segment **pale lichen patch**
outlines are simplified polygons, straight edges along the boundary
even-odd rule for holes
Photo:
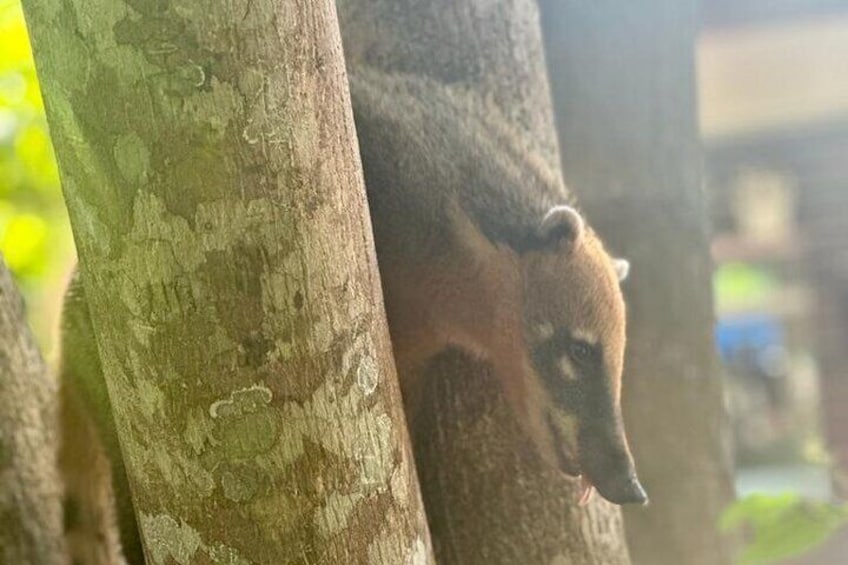
[[[220,81],[215,77],[208,77],[202,66],[190,63],[182,68],[180,72],[187,85],[195,89],[207,84],[212,88],[192,91],[190,95],[185,98],[183,109],[188,115],[193,116],[198,123],[206,123],[211,129],[217,140],[223,140],[225,134],[238,110],[236,103],[239,99],[238,93],[234,91],[232,85]]]
[[[220,423],[216,430],[216,437],[220,442],[226,456],[231,460],[236,460],[261,454],[270,451],[273,447],[277,440],[279,429],[277,413],[268,409],[264,409],[258,412],[249,414]]]
[[[365,438],[356,447],[362,450],[357,458],[360,464],[361,480],[363,484],[382,490],[388,487],[388,481],[393,468],[392,437],[392,425],[391,418],[385,413],[376,414],[371,413],[373,427],[361,419],[357,419],[358,434]]]
[[[256,383],[248,387],[230,392],[228,398],[219,400],[212,403],[209,408],[209,414],[214,419],[221,417],[237,417],[249,413],[253,413],[264,406],[270,403],[273,395],[271,390],[263,384]]]
[[[368,565],[381,565],[392,563],[407,565],[427,565],[431,563],[429,559],[430,554],[424,540],[418,535],[413,541],[399,537],[397,529],[385,528],[372,540],[368,547]]]
[[[390,487],[392,495],[400,508],[407,508],[409,501],[409,489],[411,478],[409,475],[408,457],[403,457],[392,473],[390,481]]]
[[[115,271],[129,275],[121,281],[130,285],[128,291],[121,294],[126,295],[139,292],[133,280],[134,273],[144,273],[142,280],[148,280],[153,284],[165,285],[194,272],[206,260],[199,245],[192,244],[196,238],[195,233],[185,219],[168,211],[163,201],[151,192],[142,191],[137,194],[133,204],[132,228],[126,239],[133,248],[124,253],[120,267]],[[152,306],[158,311],[168,311],[170,304],[162,303]],[[183,250],[178,254],[174,252],[175,247]]]
[[[312,336],[313,342],[317,350],[321,352],[325,352],[329,351],[333,343],[335,336],[335,332],[330,319],[325,317],[315,322],[312,328]]]
[[[278,350],[283,358],[291,357],[289,353],[293,340],[308,343],[309,337],[301,333],[303,321],[308,313],[308,308],[303,308],[304,304],[317,303],[304,298],[305,279],[307,275],[302,257],[289,250],[277,249],[275,263],[280,266],[273,271],[264,271],[261,276],[261,302],[265,312],[287,312],[284,321],[275,316],[267,316],[262,323],[262,330],[268,335],[275,335]],[[271,248],[278,247],[278,244],[270,244]],[[286,325],[280,327],[281,322]]]
[[[377,387],[379,382],[378,375],[378,368],[376,362],[372,356],[369,354],[362,357],[357,371],[357,384],[366,396],[373,394]]]
[[[406,561],[406,565],[427,565],[429,553],[426,544],[420,536],[415,539]]]
[[[137,404],[141,410],[145,418],[152,420],[162,418],[165,397],[161,389],[148,379],[140,378],[136,379],[135,396],[138,400]]]
[[[250,467],[234,467],[236,468],[226,469],[220,473],[220,483],[225,497],[232,501],[242,503],[249,501],[254,497],[258,489],[258,483],[256,472]]]
[[[304,414],[313,414],[312,419],[303,430],[306,435],[332,453],[356,463],[360,470],[359,482],[363,487],[372,488],[376,486],[383,488],[388,487],[388,480],[393,467],[393,433],[392,422],[388,415],[377,407],[365,409],[364,396],[358,387],[350,387],[345,395],[340,396],[332,378],[327,378],[324,385],[316,391],[305,410]],[[335,433],[327,433],[321,421],[337,421],[339,412],[345,414],[344,419],[351,423]]]
[[[147,172],[150,166],[150,154],[149,150],[142,139],[136,133],[127,133],[118,138],[113,148],[113,153],[118,169],[126,182],[137,184],[144,182],[147,177]]]
[[[248,98],[251,102],[260,100],[266,88],[267,81],[266,70],[258,68],[251,68],[250,67],[242,70],[238,77],[238,90],[247,94]]]
[[[235,460],[270,452],[279,439],[280,422],[278,413],[269,405],[272,398],[272,391],[263,384],[256,384],[231,392],[228,398],[217,400],[209,406],[209,415],[215,422],[214,436],[228,459]]]
[[[144,347],[149,347],[151,337],[155,334],[156,330],[154,327],[138,319],[131,319],[127,321],[128,327],[132,333],[134,339]],[[128,308],[133,308],[128,303]]]
[[[75,20],[76,26],[76,33],[79,37],[92,38],[99,49],[93,50],[100,62],[112,64],[109,66],[120,67],[121,63],[127,64],[127,53],[116,54],[115,51],[118,47],[113,34],[102,33],[102,30],[111,30],[116,23],[128,15],[128,5],[122,2],[105,4],[101,9],[83,11],[78,9]]]
[[[188,475],[190,479],[197,487],[197,493],[200,498],[206,498],[212,495],[214,491],[214,480],[211,474],[204,469],[200,464],[193,460],[187,459],[181,459],[186,462],[183,467],[187,470]]]
[[[63,179],[65,200],[70,213],[75,217],[75,225],[90,234],[92,238],[105,254],[111,254],[114,250],[112,233],[107,225],[99,217],[97,208],[89,205],[84,199],[76,181],[71,176]],[[106,178],[100,174],[95,172],[87,177],[94,182],[106,182]],[[76,156],[81,159],[92,158],[90,154],[80,149],[81,155]]]
[[[208,417],[205,411],[196,407],[191,409],[186,419],[186,424],[183,436],[184,440],[188,443],[195,455],[201,455],[214,430],[214,425]]]
[[[190,565],[195,555],[202,545],[202,541],[198,532],[189,525],[184,522],[179,523],[171,517],[165,514],[149,515],[141,513],[141,527],[144,533],[147,551],[154,565],[165,565],[169,559],[174,561],[180,565]]]
[[[268,357],[269,363],[279,363],[289,359],[292,357],[295,351],[294,347],[291,341],[281,340],[277,340],[275,343],[275,347],[269,352]]]
[[[156,470],[170,488],[176,493],[182,492],[187,488],[193,488],[195,494],[204,498],[210,496],[214,491],[215,484],[213,476],[196,459],[188,457],[182,452],[163,445],[154,444],[145,451],[140,451],[152,464],[152,469]],[[143,479],[148,479],[151,467],[145,464]],[[144,450],[143,446],[133,443],[134,449]]]
[[[382,405],[367,402],[365,394],[358,386],[340,388],[336,380],[328,376],[307,402],[303,403],[292,401],[283,404],[279,440],[272,451],[262,455],[262,465],[275,468],[287,468],[304,454],[304,442],[307,438],[335,456],[348,461],[358,469],[358,473],[352,478],[357,492],[364,494],[387,491],[395,466],[396,438],[392,422]],[[342,428],[336,427],[334,422],[349,422]]]
[[[205,553],[209,561],[216,564],[227,565],[250,565],[250,561],[241,556],[238,551],[223,544],[210,545],[205,542],[197,531],[184,521],[178,522],[173,518],[165,514],[152,515],[141,513],[140,517],[141,527],[145,534],[146,548],[153,565],[165,565],[175,562],[179,565],[189,565],[198,561],[198,553]]]
[[[337,492],[331,492],[326,498],[324,504],[317,509],[313,517],[314,522],[323,539],[329,539],[345,529],[348,525],[348,521],[351,513],[358,503],[364,496],[360,493],[353,493],[345,494]]]
[[[135,471],[135,478],[143,488],[151,488],[155,481],[163,479],[174,492],[180,492],[190,485],[197,486],[195,493],[205,497],[211,495],[214,490],[214,480],[210,473],[201,466],[200,462],[190,456],[190,451],[174,448],[163,441],[138,442],[136,433],[122,437],[123,451]],[[162,392],[147,381],[138,379],[140,387],[130,387],[125,384],[117,365],[110,364],[111,356],[104,357],[104,371],[116,375],[113,384],[120,389],[119,394],[133,395],[141,401],[141,418],[135,421],[134,425],[152,430],[152,422],[162,419],[163,397]],[[117,403],[114,408],[116,419],[125,420],[131,416],[122,410],[123,405]],[[199,442],[200,432],[195,430],[193,442]]]
[[[362,332],[353,339],[353,343],[344,353],[342,357],[342,374],[348,374],[355,366],[355,377],[357,385],[365,396],[369,396],[374,393],[379,383],[379,367],[373,355],[375,348],[370,332]]]
[[[213,563],[223,565],[252,565],[252,562],[240,555],[238,551],[222,544],[205,549]]]
[[[243,128],[242,133],[242,137],[246,143],[252,145],[258,143],[260,139],[261,134],[258,126],[251,122]]]
[[[201,245],[205,252],[231,249],[234,244],[242,243],[261,246],[275,253],[281,245],[279,209],[268,201],[257,199],[246,201],[223,198],[199,203],[194,213],[194,222],[198,230]],[[296,265],[284,265],[278,275],[295,279],[297,271],[292,271],[288,268]],[[274,285],[285,284],[285,278],[275,278]],[[263,272],[263,276],[274,276],[274,273]],[[297,256],[290,257],[297,263]]]

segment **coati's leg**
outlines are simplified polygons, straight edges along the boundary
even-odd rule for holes
[[[60,406],[61,443],[58,463],[65,483],[65,507],[67,539],[74,565],[145,564],[121,453],[85,296],[79,277],[76,273],[66,292],[61,325]]]
[[[65,492],[64,506],[66,538],[73,565],[122,565],[126,563],[120,545],[110,464],[90,416],[86,414],[78,394],[64,381],[61,385],[60,416],[62,429],[59,465],[64,482]]]

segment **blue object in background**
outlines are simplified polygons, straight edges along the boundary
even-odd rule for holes
[[[717,347],[723,361],[728,362],[733,360],[741,353],[755,351],[761,351],[771,346],[783,347],[785,335],[783,325],[778,317],[765,313],[738,315],[718,320],[715,327],[715,336]]]

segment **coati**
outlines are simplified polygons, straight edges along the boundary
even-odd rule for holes
[[[619,402],[625,340],[625,307],[619,283],[628,274],[628,262],[610,257],[599,238],[572,205],[562,179],[551,171],[485,102],[467,93],[419,77],[390,75],[360,67],[351,77],[351,94],[392,341],[408,413],[422,384],[414,381],[419,366],[450,345],[490,362],[515,416],[544,459],[571,476],[583,476],[582,503],[587,501],[595,487],[603,497],[614,503],[645,503],[648,499],[638,480],[623,428]]]
[[[594,488],[613,503],[644,503],[647,498],[636,477],[622,424],[619,404],[625,335],[625,307],[618,281],[627,275],[628,262],[611,258],[598,237],[576,211],[560,177],[550,171],[491,108],[474,96],[419,77],[390,75],[363,67],[350,72],[351,96],[392,340],[407,411],[413,411],[421,388],[418,368],[450,345],[491,363],[515,416],[544,460],[572,476],[583,476],[582,502],[586,503]],[[82,541],[73,547],[79,565],[119,562],[114,523],[118,523],[127,562],[144,563],[93,335],[80,284],[75,279],[66,297],[62,372],[65,455],[69,507],[75,508],[70,535]],[[67,457],[82,442],[95,467],[93,471]],[[101,445],[96,445],[82,425],[98,428]],[[97,540],[100,553],[85,549],[86,540]],[[112,467],[101,462],[100,451],[108,452]],[[118,508],[104,508],[114,496]]]

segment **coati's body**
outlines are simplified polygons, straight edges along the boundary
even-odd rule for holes
[[[647,499],[636,478],[621,420],[619,402],[625,340],[625,308],[618,281],[626,276],[627,262],[610,258],[600,240],[571,206],[564,183],[485,102],[471,95],[415,77],[389,76],[362,68],[350,78],[352,98],[391,333],[407,410],[413,418],[420,388],[418,368],[434,354],[451,345],[491,363],[517,419],[545,459],[573,476],[580,474],[612,502],[643,502]]]
[[[483,110],[467,96],[450,92],[446,87],[417,78],[387,76],[379,72],[363,70],[351,76],[351,93],[380,268],[395,353],[406,395],[410,395],[413,371],[421,362],[451,344],[485,358],[493,338],[483,333],[521,330],[521,301],[515,249],[532,246],[539,221],[552,206],[567,199],[562,186],[519,148],[502,123],[489,125],[474,114]]]
[[[620,264],[609,257],[600,241],[570,206],[564,184],[511,133],[505,121],[472,96],[417,78],[391,76],[361,68],[351,75],[351,93],[391,333],[407,410],[414,411],[421,384],[414,380],[429,357],[452,345],[492,364],[516,417],[545,459],[573,476],[584,472],[608,499],[621,503],[644,501],[623,433],[618,405],[624,343],[624,305],[618,284]],[[105,449],[117,463],[113,465],[114,487],[105,482],[94,499],[74,503],[88,511],[90,527],[109,528],[115,517],[111,510],[95,511],[113,487],[120,502],[128,493],[98,363],[73,361],[64,365],[65,387],[82,390],[80,396],[103,434]],[[65,354],[81,351],[97,360],[89,322],[66,324]],[[120,522],[125,545],[139,551],[132,516],[124,499]],[[72,476],[68,479],[71,497],[93,495],[78,486],[88,480]],[[80,565],[111,562],[80,557]],[[131,563],[142,563],[139,553],[127,556]],[[74,474],[84,469],[70,465],[65,470]],[[575,353],[581,348],[591,352],[585,357]],[[65,432],[73,443],[76,431]],[[66,423],[77,417],[67,412]],[[68,300],[76,308],[75,293]]]

